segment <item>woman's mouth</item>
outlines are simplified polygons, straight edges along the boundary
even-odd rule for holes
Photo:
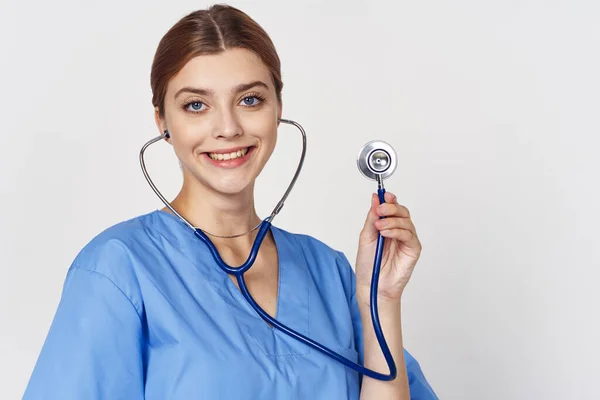
[[[208,153],[208,154],[211,159],[220,161],[223,160],[230,160],[238,158],[245,156],[248,151],[249,148],[244,148],[239,150],[228,153]]]
[[[235,149],[203,153],[203,155],[208,160],[211,165],[223,168],[236,168],[246,163],[250,158],[256,148],[254,145],[249,147]]]

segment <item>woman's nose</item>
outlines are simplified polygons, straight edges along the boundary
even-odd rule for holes
[[[218,119],[215,124],[215,128],[213,133],[213,137],[218,138],[231,138],[243,135],[243,130],[237,115],[233,111],[229,110],[223,110],[223,109],[214,116]]]

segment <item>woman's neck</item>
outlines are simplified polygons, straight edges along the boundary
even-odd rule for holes
[[[184,184],[180,192],[171,203],[172,207],[193,225],[209,233],[220,236],[241,234],[249,231],[257,225],[261,220],[256,213],[254,205],[254,189],[253,184],[243,192],[233,195],[227,195],[213,191],[196,182],[195,184]],[[254,235],[248,235],[250,240]]]

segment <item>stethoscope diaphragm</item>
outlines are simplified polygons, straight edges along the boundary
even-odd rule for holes
[[[378,176],[383,180],[387,178],[393,174],[397,167],[397,154],[391,145],[386,142],[378,140],[374,140],[365,144],[359,153],[357,159],[357,166],[361,173],[367,178],[376,181]]]

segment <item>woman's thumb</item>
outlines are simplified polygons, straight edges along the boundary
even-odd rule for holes
[[[371,206],[367,214],[366,218],[365,223],[361,232],[360,237],[360,241],[368,243],[377,239],[378,237],[378,231],[374,224],[380,218],[376,213],[375,209],[379,204],[379,199],[376,193],[371,194]]]

